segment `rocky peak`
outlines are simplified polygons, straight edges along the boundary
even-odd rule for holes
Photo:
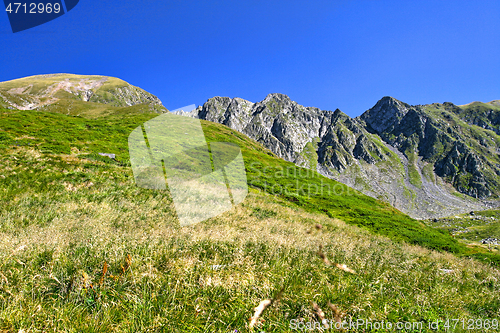
[[[339,109],[337,108],[332,114],[332,118],[333,122],[341,121],[343,122],[348,121],[353,119]]]
[[[256,103],[256,112],[262,114],[261,116],[266,118],[271,117],[271,118],[280,117],[286,114],[292,112],[293,114],[293,109],[297,104],[290,99],[287,95],[276,93],[268,94],[265,99],[258,103]]]
[[[281,104],[289,104],[292,102],[290,98],[287,95],[279,93],[270,93],[272,94],[268,94],[264,100],[260,103],[266,104],[265,103],[269,102],[274,101]]]
[[[411,107],[409,105],[389,96],[386,96],[381,99],[370,109],[361,115],[359,119],[363,120],[373,130],[378,133],[384,132],[397,125],[409,111]]]
[[[216,96],[216,97],[211,98],[205,102],[201,109],[199,108],[197,109],[199,118],[215,122],[223,123],[224,118],[224,114],[226,110],[231,102],[231,98],[225,97]]]

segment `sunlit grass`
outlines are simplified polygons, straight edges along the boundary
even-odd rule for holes
[[[0,330],[8,332],[193,332],[246,332],[255,307],[263,300],[281,297],[262,313],[255,331],[276,332],[289,331],[290,320],[319,321],[312,302],[323,310],[328,319],[336,316],[327,303],[336,304],[344,320],[363,318],[382,321],[431,321],[447,318],[498,319],[500,304],[498,298],[500,272],[493,266],[443,251],[437,245],[453,245],[446,233],[437,233],[384,204],[355,192],[329,196],[270,194],[272,186],[289,184],[296,176],[276,176],[276,171],[294,167],[291,163],[276,159],[270,152],[242,135],[220,125],[204,123],[207,139],[214,141],[233,141],[242,147],[249,180],[257,180],[244,202],[218,217],[183,228],[179,227],[168,192],[137,188],[126,160],[122,137],[142,119],[107,120],[108,129],[84,119],[57,115],[54,119],[50,115],[35,124],[25,123],[26,127],[6,127],[13,123],[3,122],[4,140],[0,149]],[[52,118],[55,125],[50,135],[60,129],[56,147],[67,146],[68,151],[50,152],[43,150],[47,129],[39,124]],[[79,124],[97,126],[73,143],[70,135]],[[95,154],[101,150],[122,152],[117,162]],[[300,182],[317,183],[323,178],[303,171]],[[358,274],[352,274],[337,268],[334,264],[345,265]],[[412,235],[428,235],[430,240],[411,239]],[[322,253],[332,265],[327,265],[318,253],[320,244]],[[434,242],[436,235],[443,235],[442,243]],[[82,143],[91,138],[96,140],[86,146]],[[429,246],[410,245],[406,240]],[[387,229],[397,227],[402,234]]]

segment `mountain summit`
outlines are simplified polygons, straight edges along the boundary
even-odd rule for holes
[[[410,108],[408,104],[402,102],[392,97],[386,96],[379,100],[374,107],[364,113],[360,118],[362,120],[371,127],[374,131],[379,132],[387,130],[388,128],[397,126],[407,113]]]
[[[161,112],[167,111],[157,97],[120,79],[112,77],[91,75],[57,74],[48,74],[32,76],[0,83],[0,107],[12,108],[23,110],[42,109],[52,111],[59,109],[70,113],[74,110],[84,111],[90,108],[81,102],[87,102],[107,105],[111,107],[126,107],[138,105],[147,105],[150,111]]]
[[[304,107],[283,94],[269,94],[263,101],[255,103],[238,98],[214,97],[191,112],[183,115],[221,123],[251,137],[284,159],[315,170],[326,176],[340,181],[364,193],[388,202],[413,217],[424,218],[438,217],[489,208],[500,193],[500,135],[500,107],[497,102],[475,103],[460,107],[450,103],[411,106],[390,96],[384,97],[359,117],[351,118],[339,110],[327,111],[312,107]]]

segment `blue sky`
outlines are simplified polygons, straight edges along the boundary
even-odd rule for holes
[[[82,0],[73,10],[59,18],[43,25],[15,34],[11,32],[6,13],[0,15],[0,36],[1,44],[0,81],[38,74],[55,73],[97,74],[119,77],[158,96],[167,108],[172,109],[194,103],[198,105],[215,96],[240,97],[255,102],[274,92],[285,93],[300,104],[328,110],[339,108],[350,116],[357,116],[375,104],[381,97],[389,95],[411,104],[421,104],[450,101],[456,104],[463,104],[478,100],[486,102],[500,98],[500,1],[481,0],[475,4],[471,1],[282,1],[180,1]]]

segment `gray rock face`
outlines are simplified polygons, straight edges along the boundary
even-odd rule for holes
[[[451,182],[456,185],[458,190],[461,192],[476,198],[488,198],[492,193],[488,187],[485,177],[481,171],[485,168],[480,158],[462,142],[456,142],[448,154],[437,163],[435,170],[439,176],[451,178]],[[460,177],[464,175],[472,175],[464,182]]]
[[[293,152],[295,146],[301,145],[295,141],[295,136],[289,137],[284,133],[288,131],[283,127],[290,125],[281,119],[281,112],[288,113],[291,102],[288,97],[284,95],[276,96],[280,100],[285,99],[279,110],[275,109],[276,101],[267,99],[259,103],[254,103],[238,98],[231,99],[227,97],[215,97],[210,99],[203,105],[192,111],[191,116],[206,120],[220,123],[246,134],[267,146],[274,146],[273,151],[281,157],[292,159],[290,152]]]
[[[374,161],[367,149],[378,150],[365,139],[364,131],[357,123],[339,110],[334,112],[321,110],[313,107],[304,107],[291,100],[288,96],[281,94],[269,94],[262,102],[254,103],[239,98],[217,97],[211,98],[207,102],[190,113],[178,112],[180,114],[220,123],[243,133],[261,143],[280,157],[306,167],[311,167],[321,161],[338,171],[344,170],[346,166],[352,163],[352,155],[370,161]],[[307,144],[314,143],[318,157],[312,162],[303,155]]]
[[[500,194],[499,167],[500,137],[491,138],[496,133],[488,129],[498,129],[500,122],[500,107],[495,104],[487,104],[486,109],[491,105],[492,110],[483,110],[484,116],[471,116],[471,111],[450,103],[412,106],[390,97],[384,97],[359,117],[351,118],[337,109],[333,112],[300,105],[284,94],[269,94],[262,102],[254,103],[238,98],[214,97],[190,113],[178,113],[183,115],[221,123],[254,139],[284,159],[315,170],[328,177],[336,179],[369,195],[389,202],[397,208],[417,218],[431,218],[490,208],[490,204],[473,199],[491,199]],[[467,195],[461,197],[457,191]]]
[[[399,126],[402,120],[407,114],[410,108],[410,106],[391,97],[386,96],[379,100],[373,108],[362,114],[359,118],[362,120],[377,133],[381,133],[389,131]]]
[[[436,103],[429,106],[419,106],[413,107],[390,98],[384,97],[376,106],[363,114],[358,118],[367,124],[367,128],[375,132],[386,142],[395,147],[409,158],[414,154],[421,156],[424,161],[433,164],[435,174],[446,179],[460,192],[475,198],[486,199],[494,194],[499,195],[498,190],[494,191],[500,185],[500,181],[495,175],[500,174],[500,170],[493,161],[498,160],[498,154],[490,152],[497,149],[498,143],[493,132],[484,131],[466,125],[473,125],[489,130],[498,129],[498,124],[489,122],[485,125],[479,126],[477,124],[485,121],[480,112],[476,113],[472,119],[463,116],[465,110],[448,102],[441,104]],[[491,115],[495,113],[493,109],[484,112],[486,118],[497,119]],[[392,121],[384,120],[379,114],[385,115]]]

